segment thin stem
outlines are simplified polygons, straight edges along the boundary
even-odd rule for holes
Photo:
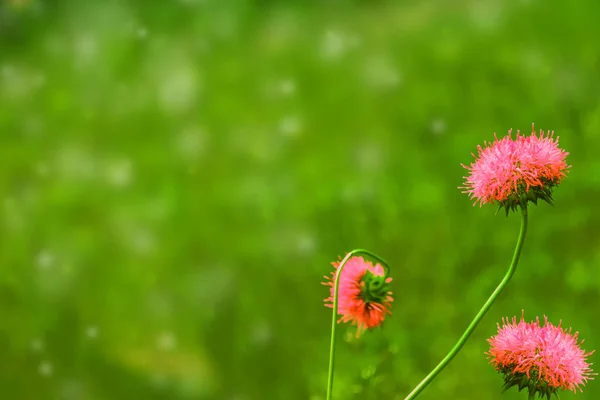
[[[443,370],[462,348],[478,324],[493,304],[501,292],[513,276],[517,266],[523,245],[527,230],[528,217],[526,205],[521,207],[522,222],[516,246],[510,266],[505,276],[498,286],[480,310],[456,344],[447,355],[419,384],[404,400],[410,400],[415,399],[428,384]]]
[[[345,256],[340,263],[337,269],[334,285],[333,311],[332,320],[331,334],[328,381],[326,400],[332,400],[332,394],[334,375],[334,359],[335,353],[336,333],[338,306],[338,297],[340,277],[343,269],[349,259],[355,255],[359,254],[363,254],[375,259],[384,267],[384,273],[386,277],[388,275],[389,269],[387,262],[373,253],[363,249],[354,249]]]

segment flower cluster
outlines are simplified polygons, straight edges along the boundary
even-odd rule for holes
[[[552,204],[552,190],[563,180],[569,167],[566,163],[567,152],[558,147],[558,136],[554,140],[553,131],[547,134],[540,130],[540,136],[536,135],[535,129],[532,124],[532,135],[524,136],[518,131],[515,139],[512,138],[512,128],[505,137],[499,140],[496,136],[493,143],[485,143],[483,147],[478,145],[478,154],[473,156],[476,160],[469,166],[463,165],[470,173],[461,189],[482,205],[487,204],[497,203],[500,208],[504,207],[507,213],[519,206],[525,207],[528,201],[536,203],[540,199]]]
[[[350,322],[358,326],[357,337],[367,328],[371,329],[380,326],[387,314],[391,314],[390,310],[393,299],[392,293],[389,289],[389,284],[392,280],[391,276],[387,277],[383,267],[379,264],[374,265],[362,257],[354,256],[349,259],[345,265],[340,277],[338,293],[338,314],[342,315],[340,322]],[[335,281],[339,268],[340,262],[333,262],[332,265],[336,268],[331,277],[325,276],[324,285],[330,286],[330,296],[325,300],[327,307],[333,307],[335,291]]]
[[[552,204],[552,190],[564,180],[569,167],[566,162],[567,152],[558,146],[558,137],[554,138],[554,132],[536,134],[532,124],[532,135],[524,136],[518,130],[514,140],[510,129],[507,136],[501,139],[495,138],[494,142],[478,146],[478,155],[473,154],[475,161],[469,166],[463,165],[470,173],[461,189],[480,205],[494,203],[505,209],[507,214],[518,207],[522,210],[522,224],[512,261],[506,276],[483,307],[465,333],[450,352],[431,373],[424,378],[405,399],[412,400],[436,377],[437,373],[449,363],[465,343],[473,326],[479,323],[514,273],[524,241],[528,219],[527,205],[540,199]],[[534,322],[525,322],[523,313],[520,320],[503,318],[496,335],[488,339],[490,350],[486,352],[491,364],[504,378],[504,391],[516,385],[519,391],[527,389],[531,400],[537,395],[549,399],[560,391],[581,391],[583,386],[596,375],[587,359],[593,352],[582,350],[578,332],[553,325],[546,316],[542,325],[538,317]],[[387,263],[367,250],[355,249],[340,262],[331,263],[336,270],[321,283],[329,287],[330,295],[325,301],[325,305],[334,309],[333,315],[327,400],[331,400],[334,372],[333,364],[335,340],[336,318],[341,315],[337,322],[349,322],[358,326],[357,337],[366,330],[380,326],[390,311],[393,300]],[[383,264],[373,264],[362,257],[353,256],[360,253],[365,254],[378,260]]]
[[[564,330],[560,324],[556,326],[551,323],[544,316],[544,326],[540,325],[539,317],[532,323],[525,322],[523,313],[519,322],[514,316],[512,321],[504,318],[502,326],[498,325],[498,334],[488,339],[491,347],[487,354],[496,370],[504,375],[504,390],[516,385],[520,390],[527,388],[532,399],[536,394],[549,398],[559,390],[570,390],[574,392],[591,379],[593,374],[585,358],[594,352],[585,352],[580,346],[582,342],[578,342],[578,333],[571,334],[571,330]]]

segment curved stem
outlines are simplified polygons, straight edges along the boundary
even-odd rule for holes
[[[417,397],[420,393],[446,366],[456,355],[461,349],[478,324],[493,304],[501,292],[513,276],[517,266],[527,230],[528,215],[526,206],[521,207],[522,222],[516,246],[510,266],[505,276],[498,286],[480,310],[456,344],[447,355],[419,384],[404,400],[411,400]]]
[[[336,272],[336,276],[334,284],[333,312],[332,321],[330,349],[329,366],[327,392],[326,400],[331,400],[332,395],[334,372],[334,361],[336,337],[336,332],[338,307],[338,297],[340,277],[343,269],[349,259],[355,255],[359,254],[363,254],[375,259],[383,266],[385,276],[388,276],[389,268],[387,262],[373,253],[363,249],[354,249],[348,253],[342,260],[339,265]]]

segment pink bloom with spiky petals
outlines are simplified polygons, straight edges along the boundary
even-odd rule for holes
[[[460,189],[481,205],[497,202],[502,206],[513,209],[518,205],[524,206],[527,201],[537,202],[538,197],[548,202],[552,202],[551,191],[565,178],[568,167],[565,157],[569,154],[558,146],[558,137],[554,138],[554,131],[546,135],[543,130],[537,135],[532,124],[532,135],[524,136],[518,131],[515,139],[512,138],[512,128],[504,138],[500,139],[494,134],[495,140],[492,144],[485,142],[483,147],[478,145],[478,155],[473,154],[475,161],[469,166],[462,165],[471,173],[465,179],[465,183]]]
[[[340,278],[338,294],[338,313],[342,316],[338,322],[349,322],[358,326],[357,337],[366,329],[370,329],[380,326],[383,322],[387,314],[391,314],[390,310],[393,297],[388,285],[392,280],[391,276],[386,278],[384,268],[379,264],[374,264],[358,256],[353,256],[347,262],[342,270]],[[325,299],[326,307],[333,307],[335,290],[335,279],[339,269],[340,261],[331,263],[337,269],[329,276],[325,276],[326,281],[322,283],[330,288],[330,297]]]
[[[544,317],[544,326],[540,325],[539,317],[532,323],[524,322],[524,312],[519,322],[514,316],[511,322],[508,318],[503,318],[502,325],[498,324],[498,334],[488,339],[491,347],[487,354],[496,370],[505,375],[505,390],[512,386],[517,386],[521,389],[527,387],[532,396],[538,393],[549,397],[558,390],[570,390],[576,393],[589,380],[593,379],[593,373],[586,358],[594,352],[587,352],[579,347],[584,341],[578,342],[578,332],[571,334],[571,329],[567,330],[563,329],[560,324],[556,326],[549,322],[547,317]]]

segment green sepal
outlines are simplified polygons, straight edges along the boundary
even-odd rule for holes
[[[508,365],[499,370],[500,373],[504,374],[504,383],[502,387],[502,394],[515,385],[520,393],[523,389],[527,389],[528,393],[528,399],[533,400],[537,396],[541,398],[545,397],[550,400],[553,393],[558,399],[558,388],[549,386],[547,382],[538,376],[538,372],[534,370],[530,371],[530,375],[529,377],[524,373],[513,373],[515,365]]]
[[[553,181],[542,179],[542,185],[538,186],[532,186],[528,188],[522,183],[517,185],[517,190],[506,199],[502,201],[498,201],[498,209],[496,213],[503,208],[505,209],[506,216],[508,216],[510,211],[515,211],[520,207],[527,206],[527,204],[531,202],[537,206],[540,199],[552,206],[554,205],[552,195],[553,189],[558,185],[558,181]]]
[[[387,276],[376,275],[367,270],[362,280],[364,284],[363,288],[362,295],[363,300],[367,303],[373,302],[382,303],[387,300],[388,294],[390,290],[388,283],[386,282]]]

